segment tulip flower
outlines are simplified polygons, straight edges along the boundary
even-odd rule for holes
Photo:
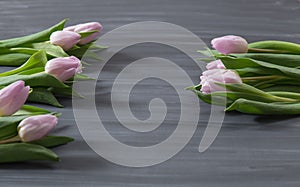
[[[100,34],[103,28],[101,24],[97,22],[90,22],[88,23],[80,24],[68,27],[65,28],[64,31],[72,31],[78,33],[85,32],[96,31],[98,31],[86,37],[82,38],[79,42],[79,44],[83,45],[88,43],[96,39]]]
[[[69,79],[75,75],[76,73],[80,73],[81,71],[81,61],[77,58],[73,56],[69,56],[71,57],[63,57],[55,58],[47,62],[45,66],[45,72],[54,76],[61,81],[65,81]]]
[[[74,25],[64,28],[63,31],[70,31],[75,32],[75,28],[79,25],[80,25],[79,23],[78,25]]]
[[[0,116],[8,116],[13,114],[19,110],[23,105],[27,99],[29,94],[30,87],[25,85],[24,81],[18,81],[11,84],[0,90]]]
[[[212,47],[214,48],[221,53],[226,55],[232,53],[246,53],[248,50],[248,42],[243,38],[239,36],[229,35],[221,37],[217,38],[216,38],[211,41]]]
[[[204,71],[201,77],[200,76],[201,81],[200,83],[202,86],[200,91],[205,94],[207,94],[218,91],[224,91],[224,88],[214,83],[223,83],[225,84],[230,83],[234,83],[241,84],[242,82],[241,78],[239,76],[236,72],[231,70],[218,69],[214,69],[212,70],[208,70]]]
[[[57,117],[49,114],[44,114],[46,115],[38,115],[29,117],[21,121],[17,128],[18,130],[19,138],[24,142],[28,142],[40,139],[48,134],[56,125],[58,120]]]
[[[80,34],[76,33],[77,32],[67,31],[55,31],[57,32],[53,32],[50,37],[50,43],[56,45],[60,46],[62,48],[66,51],[68,51],[70,49],[80,41]]]
[[[214,61],[213,61],[207,64],[206,67],[208,70],[215,69],[225,69],[225,67],[221,60],[216,60]]]

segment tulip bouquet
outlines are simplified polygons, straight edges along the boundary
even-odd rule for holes
[[[82,62],[80,60],[89,48],[103,49],[104,47],[94,45],[93,41],[98,37],[102,29],[101,23],[95,22],[85,23],[64,28],[65,20],[43,31],[23,37],[0,40],[0,65],[5,66],[19,66],[12,70],[0,73],[0,163],[15,162],[33,160],[43,160],[58,161],[59,157],[48,148],[66,144],[74,139],[62,136],[48,136],[49,132],[57,125],[59,114],[35,106],[25,105],[25,101],[42,103],[52,105],[58,107],[63,107],[56,98],[57,95],[67,96],[71,96],[75,94],[72,89],[72,81],[74,76],[83,79],[89,79],[84,75],[80,74],[82,69]]]
[[[95,46],[92,41],[94,41],[100,34],[102,27],[100,23],[96,22],[92,22],[81,24],[76,25],[64,28],[67,20],[66,18],[59,23],[47,29],[37,33],[21,37],[8,39],[4,40],[0,40],[0,65],[11,66],[19,66],[23,64],[29,57],[40,50],[44,50],[46,53],[48,58],[65,57],[73,55],[79,58],[86,52],[89,47],[93,47],[102,49],[102,46]]]
[[[102,25],[97,22],[91,22],[72,26],[64,28],[65,20],[43,31],[30,35],[22,37],[4,40],[0,40],[0,65],[11,66],[20,66],[10,71],[0,73],[0,88],[18,80],[24,80],[26,84],[31,86],[32,92],[27,100],[34,102],[43,103],[59,107],[63,107],[56,99],[55,95],[70,96],[75,94],[71,88],[73,76],[75,75],[82,79],[87,79],[89,78],[81,74],[82,64],[80,58],[86,53],[88,49],[94,48],[96,50],[103,49],[106,47],[96,46],[93,42],[100,34],[102,30]],[[93,50],[88,50],[91,56],[93,55]]]
[[[234,110],[245,113],[252,114],[268,114],[272,115],[295,114],[300,114],[300,91],[299,87],[300,83],[300,45],[295,43],[280,41],[261,41],[248,44],[248,43],[243,37],[230,35],[225,37],[216,38],[211,41],[212,46],[215,50],[208,49],[203,51],[198,51],[208,57],[199,60],[208,62],[206,66],[207,70],[202,73],[200,84],[187,88],[197,94],[200,99],[208,103],[218,105],[222,105],[226,107],[225,111],[230,111]]]
[[[25,81],[16,81],[0,90],[0,163],[34,160],[50,160],[55,161],[59,160],[58,156],[53,152],[47,148],[65,144],[73,140],[72,138],[61,136],[47,136],[50,131],[54,128],[58,120],[57,118],[58,114],[44,109],[28,105],[24,105],[31,91],[30,87],[25,85]]]

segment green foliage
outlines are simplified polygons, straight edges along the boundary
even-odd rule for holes
[[[0,147],[0,163],[20,162],[32,160],[42,160],[55,161],[59,161],[59,158],[55,153],[48,149],[40,145],[38,145],[27,143],[10,143],[8,144],[1,144]]]
[[[274,114],[278,115],[293,114],[300,114],[300,68],[300,45],[295,43],[280,41],[261,41],[249,44],[249,49],[248,53],[238,54],[223,55],[214,50],[198,51],[210,58],[220,59],[226,68],[236,71],[243,80],[243,84],[228,84],[214,83],[220,86],[223,86],[227,90],[214,92],[208,94],[204,94],[200,91],[201,85],[187,88],[193,91],[202,101],[212,104],[226,106],[226,111],[230,111],[234,110],[245,113],[252,114]]]
[[[41,42],[48,41],[51,34],[56,31],[61,30],[63,29],[65,24],[68,19],[65,19],[63,20],[57,24],[43,31],[33,34],[21,37],[11,39],[1,40],[0,41],[0,51],[1,49],[2,48],[9,48],[21,46],[27,44]]]

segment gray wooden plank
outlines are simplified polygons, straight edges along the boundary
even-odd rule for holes
[[[63,113],[55,133],[67,135],[74,137],[76,141],[68,145],[53,149],[60,155],[62,162],[53,164],[36,162],[32,163],[4,164],[0,166],[0,180],[2,186],[140,186],[203,186],[207,187],[226,186],[299,186],[300,156],[300,130],[299,117],[259,116],[253,116],[236,113],[227,113],[221,131],[213,145],[205,153],[199,153],[197,149],[204,130],[209,112],[209,105],[201,104],[202,114],[198,129],[189,144],[177,155],[171,159],[159,165],[143,168],[131,168],[119,166],[111,163],[100,157],[90,149],[81,137],[75,123],[70,99],[60,99],[66,107],[62,109],[53,109]],[[66,17],[71,18],[69,25],[93,20],[101,22],[104,26],[104,32],[132,22],[150,20],[170,22],[185,27],[193,32],[208,43],[211,38],[226,34],[237,34],[245,36],[249,41],[265,39],[280,39],[290,41],[299,42],[300,2],[295,0],[255,0],[251,1],[239,0],[213,0],[207,1],[189,0],[185,1],[161,0],[142,1],[134,0],[119,0],[105,1],[89,0],[83,1],[77,0],[61,1],[5,0],[0,2],[0,38],[7,38],[31,33],[47,27]],[[119,127],[113,116],[106,105],[109,81],[98,85],[97,105],[105,111],[109,131],[121,140],[128,143],[140,142],[142,144],[153,143],[168,135],[176,124],[169,123],[156,134],[157,139],[145,138],[139,134],[135,135]],[[114,62],[120,65],[124,65],[133,59],[159,53],[160,56],[167,56],[184,66],[196,83],[201,72],[195,71],[189,60],[177,51],[162,47],[149,51],[145,46],[128,49],[122,55],[115,57]],[[134,102],[137,109],[132,110],[141,118],[148,116],[145,99],[153,97],[150,92],[141,94],[138,89],[135,94]],[[163,83],[150,80],[146,84],[153,88]],[[112,71],[107,74],[108,78],[113,75],[115,69],[113,65],[106,67]],[[165,89],[163,94],[169,95],[173,94],[171,89]],[[172,97],[169,101],[175,103],[171,110],[179,103]],[[145,86],[141,85],[140,90],[146,90]]]

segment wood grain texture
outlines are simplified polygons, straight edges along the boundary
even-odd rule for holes
[[[62,109],[48,108],[62,113],[59,124],[54,133],[60,135],[68,135],[74,137],[76,141],[68,145],[53,149],[61,158],[62,162],[52,164],[41,162],[10,164],[0,164],[0,185],[6,187],[23,186],[103,186],[107,187],[120,186],[182,186],[227,187],[294,186],[300,186],[300,125],[298,116],[281,117],[277,116],[254,116],[237,113],[227,113],[222,128],[216,140],[209,150],[203,153],[197,151],[209,114],[209,106],[201,103],[202,114],[198,129],[190,142],[181,152],[171,159],[159,165],[140,169],[117,166],[100,157],[90,149],[81,137],[75,123],[70,99],[60,99],[66,107]],[[99,0],[70,0],[66,1],[56,0],[48,1],[20,0],[0,1],[0,39],[8,38],[28,34],[45,28],[57,22],[66,17],[70,18],[69,25],[89,21],[100,21],[104,26],[104,32],[132,22],[149,20],[170,22],[184,27],[192,31],[209,44],[211,38],[227,34],[236,34],[244,36],[250,41],[266,39],[279,39],[296,42],[300,42],[299,26],[300,20],[300,2],[296,0],[255,0],[251,1],[241,0],[151,0],[147,1],[131,0],[115,0],[109,1]],[[168,136],[176,124],[170,120],[165,125],[154,138],[135,135],[118,126],[116,119],[109,110],[106,98],[109,91],[110,78],[118,71],[118,67],[124,65],[134,59],[157,54],[161,57],[168,57],[183,66],[195,82],[199,81],[200,71],[195,71],[193,66],[186,57],[177,51],[164,47],[152,48],[148,45],[129,48],[114,58],[114,63],[107,67],[107,81],[103,84],[99,83],[97,89],[97,103],[100,109],[104,111],[108,129],[123,142],[144,145],[158,141]],[[166,88],[162,93],[150,92],[149,88],[158,88],[165,83],[154,80],[148,80],[140,85],[134,94],[132,111],[139,117],[144,118],[148,116],[147,101],[159,94],[170,102],[170,109],[175,111],[168,117],[176,119],[176,108],[179,103],[172,89]]]

